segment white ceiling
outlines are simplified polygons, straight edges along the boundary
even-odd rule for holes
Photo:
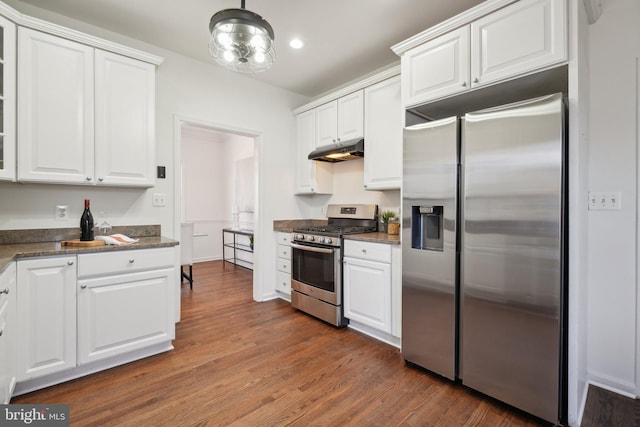
[[[480,0],[246,0],[246,8],[263,16],[273,26],[276,37],[276,62],[270,70],[253,75],[255,79],[310,97],[316,96],[397,61],[398,57],[390,50],[391,46],[483,1]],[[222,9],[240,7],[241,0],[19,0],[25,3],[63,15],[213,64],[208,54],[208,25],[211,15]],[[300,50],[293,50],[287,45],[293,36],[302,39],[306,45]]]

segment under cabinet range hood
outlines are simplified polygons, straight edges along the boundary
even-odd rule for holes
[[[350,160],[360,159],[364,157],[364,139],[355,139],[353,140],[347,141],[320,147],[315,150],[308,155],[308,159],[313,160],[329,162],[333,163]]]

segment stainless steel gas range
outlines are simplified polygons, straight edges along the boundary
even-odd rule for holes
[[[343,305],[343,293],[342,262],[343,236],[350,234],[373,232],[377,231],[377,205],[361,204],[351,205],[328,205],[327,210],[328,223],[324,226],[301,227],[293,230],[292,241],[292,265],[291,302],[294,307],[338,327],[347,326],[348,320],[344,318]]]

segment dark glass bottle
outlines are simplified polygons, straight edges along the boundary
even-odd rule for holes
[[[81,241],[94,241],[94,220],[90,210],[90,200],[85,198],[84,205],[85,203],[84,211],[81,217],[80,222],[81,237],[80,238]]]

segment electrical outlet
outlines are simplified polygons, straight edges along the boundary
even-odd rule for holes
[[[162,193],[153,193],[153,200],[152,202],[154,207],[162,207],[166,206],[166,195]]]
[[[64,205],[59,205],[55,207],[55,220],[60,221],[67,221],[68,219],[68,206]]]
[[[621,210],[621,192],[589,192],[589,203],[588,201],[589,210]]]

